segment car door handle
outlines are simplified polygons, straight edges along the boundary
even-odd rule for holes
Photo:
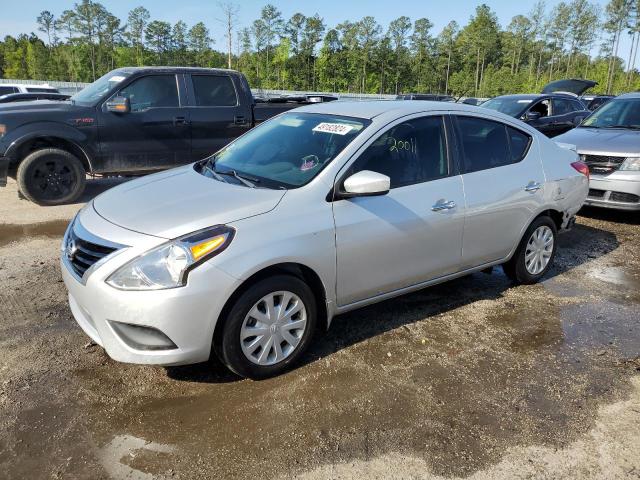
[[[189,123],[185,116],[178,116],[176,117],[174,117],[173,122],[174,126],[185,126],[189,125]]]
[[[523,189],[527,192],[534,193],[536,192],[542,188],[542,184],[541,183],[532,181]]]
[[[431,209],[435,212],[454,209],[456,207],[456,203],[453,201],[440,200],[434,204]]]
[[[234,119],[234,124],[239,125],[244,125],[246,124],[246,120],[244,116],[235,116]]]

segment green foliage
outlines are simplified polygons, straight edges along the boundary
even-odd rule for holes
[[[485,3],[478,6],[465,26],[452,21],[440,32],[433,32],[433,23],[427,18],[397,17],[385,29],[371,16],[343,22],[329,28],[318,14],[296,13],[286,20],[274,5],[266,4],[253,24],[239,29],[230,22],[225,25],[224,38],[233,40],[224,50],[232,50],[231,65],[246,74],[252,86],[265,88],[366,93],[438,92],[462,96],[491,96],[505,93],[536,92],[550,80],[571,77],[591,78],[599,82],[596,92],[622,92],[640,88],[640,75],[635,66],[640,43],[640,0],[611,0],[603,11],[590,0],[564,0],[548,11],[543,1],[538,1],[530,11],[514,16],[505,28],[501,27],[494,12]],[[59,13],[44,11],[36,18],[39,37],[33,33],[5,37],[0,43],[0,75],[7,78],[51,80],[90,81],[116,67],[151,65],[181,65],[225,68],[228,63],[227,54],[214,49],[208,24],[202,21],[190,26],[180,20],[173,25],[153,18],[145,7],[132,8],[124,22],[112,14],[100,3],[93,0],[79,0],[72,8]],[[627,34],[631,39],[631,49],[622,53],[619,42]],[[232,12],[238,7],[228,4]],[[599,48],[598,56],[590,55]]]

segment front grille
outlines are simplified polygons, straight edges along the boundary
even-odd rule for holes
[[[81,238],[74,232],[72,227],[69,233],[65,250],[65,254],[75,274],[82,278],[85,272],[101,259],[106,256],[114,252],[117,248],[114,248],[90,242]]]
[[[582,159],[588,166],[590,173],[597,174],[606,175],[618,170],[626,158],[626,157],[607,156],[599,155],[581,155]]]
[[[621,192],[611,192],[609,200],[617,202],[636,203],[640,202],[640,197],[637,195]]]
[[[589,189],[588,196],[588,197],[595,198],[603,198],[606,192],[605,190],[591,189]]]

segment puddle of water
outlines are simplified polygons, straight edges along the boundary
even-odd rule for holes
[[[69,220],[55,220],[46,222],[22,225],[12,224],[0,224],[0,247],[28,238],[35,238],[39,237],[54,238],[62,237],[69,223]]]

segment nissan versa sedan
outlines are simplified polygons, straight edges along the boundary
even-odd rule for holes
[[[85,332],[115,360],[145,364],[176,365],[200,362],[215,354],[233,371],[244,377],[262,378],[278,374],[291,366],[309,346],[316,331],[326,329],[337,314],[500,264],[508,276],[518,283],[536,283],[549,269],[556,251],[558,231],[570,227],[588,192],[588,170],[572,149],[562,148],[524,123],[499,113],[460,104],[418,101],[336,102],[304,107],[280,115],[250,131],[210,157],[193,164],[131,181],[104,193],[83,208],[69,226],[62,244],[61,264],[72,313]]]
[[[640,94],[632,93],[619,96],[599,108],[576,129],[556,138],[557,142],[564,142],[575,145],[583,161],[588,165],[591,174],[589,194],[585,204],[592,206],[622,210],[640,211]]]

